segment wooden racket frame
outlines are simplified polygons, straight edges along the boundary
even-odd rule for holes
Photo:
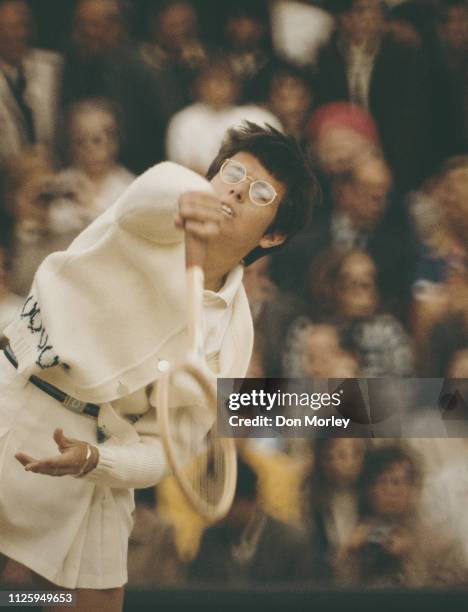
[[[192,508],[205,518],[211,521],[218,520],[227,514],[233,502],[237,478],[237,463],[235,442],[232,438],[219,438],[218,442],[223,449],[225,464],[225,479],[223,491],[220,499],[216,505],[210,505],[195,492],[184,472],[184,464],[178,458],[177,445],[173,442],[170,432],[170,423],[168,402],[170,378],[175,374],[183,371],[193,376],[209,399],[209,409],[216,419],[217,403],[216,390],[212,383],[213,375],[208,368],[204,355],[203,328],[203,301],[204,279],[203,264],[205,247],[201,241],[186,233],[186,265],[188,332],[188,348],[185,359],[162,374],[157,383],[157,417],[163,445],[170,467],[179,486]]]

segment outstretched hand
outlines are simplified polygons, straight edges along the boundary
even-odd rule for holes
[[[62,429],[55,429],[53,436],[56,443],[60,454],[52,457],[41,459],[36,459],[25,453],[21,452],[15,454],[15,458],[24,466],[26,471],[52,476],[77,475],[83,475],[96,467],[99,459],[99,452],[97,448],[85,442],[71,438],[65,436]],[[91,454],[87,451],[89,447]]]

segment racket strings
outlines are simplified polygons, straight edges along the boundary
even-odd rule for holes
[[[205,442],[205,450],[195,458],[190,463],[186,468],[185,473],[193,488],[204,502],[211,506],[215,506],[221,498],[224,491],[224,482],[225,468],[224,451],[219,440],[217,440],[213,432],[210,431]]]
[[[177,476],[177,482],[190,502],[202,515],[211,518],[223,515],[231,502],[235,484],[235,452],[230,441],[217,437],[215,418],[216,412],[216,397],[189,368],[182,367],[169,375],[165,381],[164,392],[160,393],[161,404],[167,407],[164,413],[164,440],[170,454],[171,467]]]

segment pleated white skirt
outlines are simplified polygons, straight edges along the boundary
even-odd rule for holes
[[[134,508],[133,489],[113,489],[70,476],[54,477],[26,472],[23,466],[14,458],[15,452],[22,451],[37,459],[56,455],[58,450],[52,436],[55,428],[62,428],[66,436],[96,444],[96,419],[75,414],[30,383],[15,370],[0,350],[0,553],[21,563],[53,583],[66,588],[84,588],[103,589],[121,586],[127,581],[127,561],[128,539],[133,526],[132,512]]]

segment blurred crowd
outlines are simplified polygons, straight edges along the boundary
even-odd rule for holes
[[[318,184],[308,225],[281,250],[246,267],[244,279],[257,332],[249,377],[311,377],[322,378],[387,377],[468,378],[468,5],[466,0],[285,0],[224,2],[92,0],[68,1],[70,19],[63,19],[60,44],[39,33],[45,1],[0,0],[0,328],[4,328],[26,296],[36,268],[49,253],[66,248],[78,233],[117,199],[138,173],[166,158],[204,175],[228,128],[247,120],[276,127],[296,137],[315,168]],[[414,438],[402,441],[324,439],[310,443],[249,440],[239,445],[239,476],[234,507],[222,522],[208,526],[190,510],[171,478],[153,490],[139,491],[129,562],[131,584],[176,584],[193,580],[230,584],[295,580],[312,584],[388,586],[466,586],[468,575],[468,443],[463,439]],[[20,580],[13,565],[7,578]]]

